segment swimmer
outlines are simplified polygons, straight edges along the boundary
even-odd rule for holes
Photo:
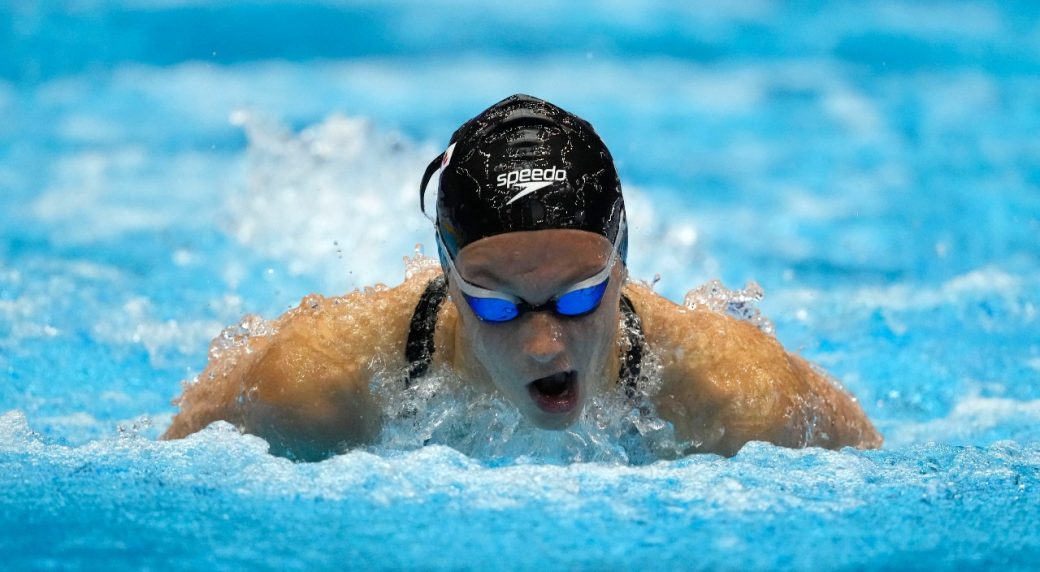
[[[400,371],[400,391],[409,391],[424,376],[436,371],[451,371],[467,388],[505,398],[538,428],[561,431],[574,423],[594,396],[609,392],[638,395],[651,357],[658,382],[649,398],[691,453],[735,454],[749,441],[760,440],[788,447],[880,447],[882,439],[853,397],[817,369],[748,322],[708,310],[683,307],[626,278],[628,233],[622,189],[609,151],[589,123],[543,100],[516,94],[496,104],[458,128],[445,151],[428,166],[420,187],[420,206],[426,213],[425,188],[439,174],[435,222],[440,263],[412,273],[397,287],[368,289],[333,298],[312,295],[271,323],[273,334],[247,337],[245,351],[214,354],[198,383],[188,385],[176,403],[181,408],[163,438],[182,438],[220,419],[267,440],[273,453],[310,461],[377,441],[383,413],[371,387],[375,376]]]

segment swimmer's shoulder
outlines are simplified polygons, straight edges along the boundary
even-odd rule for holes
[[[374,432],[375,407],[368,386],[374,371],[400,371],[405,365],[404,348],[412,312],[428,283],[441,273],[439,268],[424,268],[410,274],[402,283],[394,287],[376,286],[333,297],[309,294],[296,306],[265,326],[264,334],[251,336],[232,351],[215,351],[220,345],[220,337],[211,347],[209,364],[196,383],[187,385],[182,396],[174,402],[182,407],[164,438],[179,438],[198,430],[219,418],[231,422],[243,430],[266,437],[274,447],[288,449],[296,443],[359,442]]]
[[[767,359],[766,367],[786,361],[786,354],[777,340],[749,323],[724,314],[701,308],[689,308],[676,303],[654,292],[642,283],[630,283],[624,289],[642,321],[647,343],[662,361],[662,365],[666,368],[673,365],[680,366],[685,370],[711,370],[734,360],[749,361],[738,358],[753,356],[754,361],[761,364],[763,359]]]
[[[705,309],[691,309],[668,300],[640,284],[632,284],[625,290],[643,321],[647,344],[662,362],[662,385],[658,398],[659,411],[696,442],[703,443],[702,450],[732,455],[749,440],[762,440],[785,446],[822,446],[836,448],[849,445],[864,448],[880,446],[882,439],[854,398],[818,369],[799,356],[787,352],[776,338],[746,321]]]
[[[750,323],[707,309],[685,307],[664,298],[643,285],[634,284],[626,290],[643,322],[647,345],[661,361],[662,386],[658,398],[658,405],[662,413],[705,451],[733,454],[748,440],[764,440],[787,445],[802,427],[790,427],[784,416],[792,407],[793,398],[809,391],[779,342]]]
[[[431,281],[442,274],[438,266],[427,266],[411,272],[403,282],[395,286],[376,285],[353,291],[341,296],[328,297],[313,295],[305,297],[298,306],[281,317],[276,326],[280,332],[285,332],[286,343],[291,339],[295,345],[312,348],[315,353],[326,356],[330,360],[345,362],[360,361],[378,369],[396,369],[404,366],[404,350],[413,313],[420,298]]]

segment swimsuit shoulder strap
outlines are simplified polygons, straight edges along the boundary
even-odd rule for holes
[[[447,290],[445,277],[441,275],[429,282],[425,289],[416,306],[410,322],[410,327],[405,349],[405,356],[409,366],[408,375],[405,381],[405,388],[410,387],[413,381],[424,375],[430,367],[435,349],[434,336],[437,320],[438,311],[446,296]]]
[[[621,310],[627,338],[627,349],[621,358],[621,364],[618,379],[624,390],[627,397],[634,398],[637,394],[645,341],[641,321],[631,301],[626,295],[621,295]]]

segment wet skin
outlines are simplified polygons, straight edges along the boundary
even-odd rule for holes
[[[604,389],[616,377],[617,361],[616,343],[623,265],[615,264],[602,301],[593,312],[579,316],[562,316],[551,310],[527,312],[509,323],[482,322],[464,300],[456,284],[451,281],[449,292],[453,301],[458,301],[459,326],[456,331],[456,369],[464,378],[493,385],[538,426],[548,429],[561,429],[570,425],[579,415],[589,396]],[[608,262],[611,245],[604,237],[588,232],[572,230],[556,230],[548,232],[515,233],[493,236],[469,245],[459,253],[457,267],[463,279],[478,286],[516,296],[534,305],[540,305],[571,286],[601,271]],[[570,377],[567,399],[553,400],[534,382],[553,375]]]
[[[624,282],[624,266],[616,263],[601,304],[590,314],[569,318],[548,310],[525,313],[509,323],[484,323],[474,315],[455,284],[449,281],[450,302],[442,305],[435,334],[434,368],[451,368],[465,384],[504,396],[535,424],[546,429],[562,429],[573,423],[594,394],[617,390],[620,297],[623,288],[643,321],[647,349],[660,357],[662,388],[653,398],[662,417],[674,424],[678,436],[691,442],[689,452],[736,453],[747,441],[762,440],[785,446],[878,447],[882,440],[853,398],[798,356],[787,353],[776,340],[745,322],[704,310],[691,310],[668,301],[642,286]],[[335,299],[312,295],[273,323],[276,334],[249,338],[241,348],[218,355],[176,403],[182,408],[163,438],[181,438],[220,418],[268,440],[274,453],[301,459],[317,459],[377,439],[381,407],[368,388],[373,376],[405,370],[404,349],[411,315],[426,284],[440,272],[432,268],[416,274],[397,287],[353,292]],[[557,229],[496,235],[468,245],[457,256],[457,268],[464,279],[479,286],[512,294],[536,306],[604,268],[612,246],[603,236],[582,231]]]

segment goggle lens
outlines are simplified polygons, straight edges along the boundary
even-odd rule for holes
[[[464,294],[465,298],[475,314],[482,320],[493,322],[505,322],[515,319],[519,314],[519,309],[517,305],[507,300],[492,298],[475,297]]]
[[[559,297],[556,301],[556,311],[560,314],[568,316],[576,316],[588,313],[595,309],[603,297],[607,284],[607,279],[600,283],[600,284],[569,292]]]
[[[596,285],[569,292],[553,301],[556,313],[567,316],[577,316],[589,313],[597,308],[604,295],[609,278]],[[521,312],[521,307],[510,301],[498,298],[478,297],[464,294],[465,299],[475,314],[482,320],[492,322],[506,322],[515,319]]]

